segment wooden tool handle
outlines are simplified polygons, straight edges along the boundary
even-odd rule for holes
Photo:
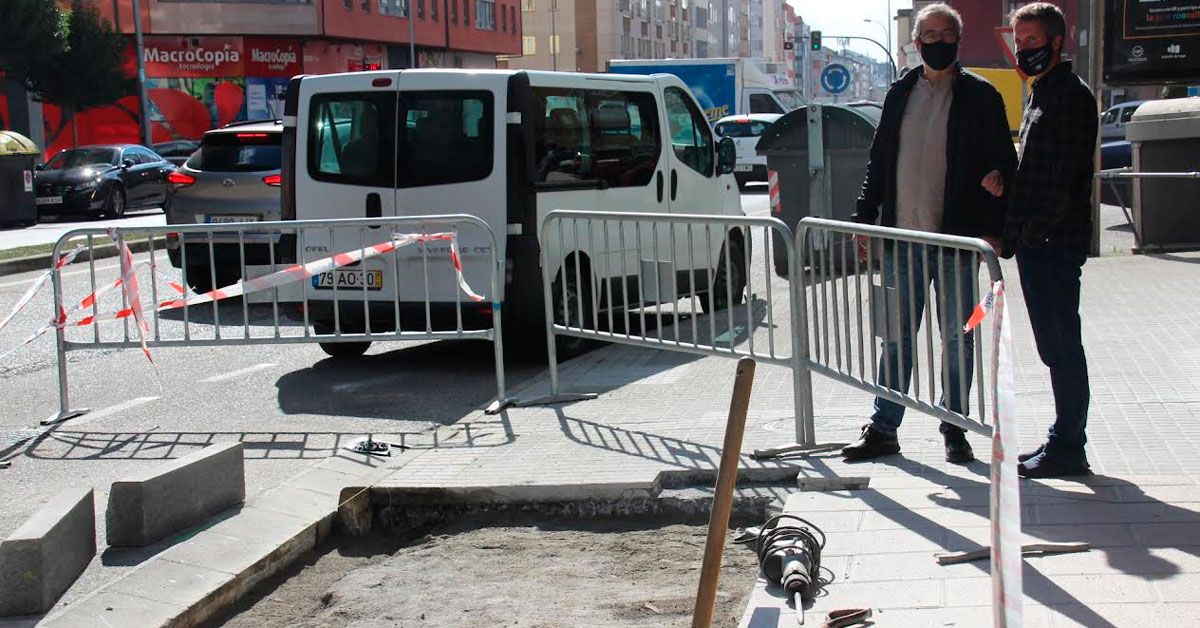
[[[725,434],[709,526],[692,624],[693,628],[710,628],[717,591],[724,543],[731,511],[745,424],[751,393],[756,364],[752,358],[743,358],[739,360]]]

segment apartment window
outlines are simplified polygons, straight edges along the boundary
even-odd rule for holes
[[[507,32],[508,28],[507,18],[507,14],[504,7],[500,7],[501,25],[501,32]]]
[[[379,0],[379,6],[380,14],[406,18],[409,16],[409,0]]]
[[[495,0],[476,0],[476,27],[483,30],[495,30],[496,26],[495,21]]]
[[[535,10],[535,0],[522,0],[522,11],[527,12],[531,12]]]
[[[522,54],[527,56],[536,55],[536,36],[522,36]]]
[[[463,0],[463,15],[462,17],[464,26],[469,25],[470,23],[470,4],[471,0]]]
[[[450,19],[452,24],[458,24],[458,6],[456,2],[452,1],[449,3]]]
[[[425,19],[425,0],[417,0],[417,19]]]
[[[560,36],[555,35],[548,38],[549,42],[549,52],[552,54],[560,54]]]
[[[438,0],[430,0],[430,10],[431,18],[434,22],[438,20]]]
[[[518,31],[518,23],[516,13],[516,8],[510,5],[509,10],[511,28],[511,32],[515,35]]]
[[[370,10],[370,1],[368,0],[361,0],[361,7],[364,12],[369,12]]]

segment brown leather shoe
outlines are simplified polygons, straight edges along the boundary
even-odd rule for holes
[[[896,435],[885,434],[875,429],[869,424],[863,428],[860,438],[841,450],[845,459],[851,461],[872,459],[877,457],[899,453],[900,447]]]

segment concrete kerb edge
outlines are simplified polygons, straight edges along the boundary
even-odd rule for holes
[[[53,252],[0,261],[0,276],[15,274],[24,272],[48,270],[53,263]],[[76,263],[113,257],[117,256],[117,248],[114,242],[93,247],[90,257],[86,250],[76,259]],[[147,240],[130,241],[128,245],[132,252],[137,253],[149,251],[151,241]],[[165,249],[165,238],[154,238],[153,242],[156,250]]]

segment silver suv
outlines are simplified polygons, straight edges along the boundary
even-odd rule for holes
[[[170,191],[164,209],[168,224],[215,224],[280,220],[284,218],[281,213],[281,191],[282,125],[280,121],[253,121],[233,124],[206,132],[197,151],[177,170],[168,177]],[[186,260],[186,276],[188,285],[197,292],[204,292],[236,282],[241,278],[241,261],[237,235],[182,234],[168,239],[168,251],[172,264],[179,269]],[[271,264],[268,235],[248,229],[243,236],[247,265]],[[290,263],[295,259],[294,242],[284,242],[275,235],[275,263]],[[214,263],[209,263],[210,244]]]

